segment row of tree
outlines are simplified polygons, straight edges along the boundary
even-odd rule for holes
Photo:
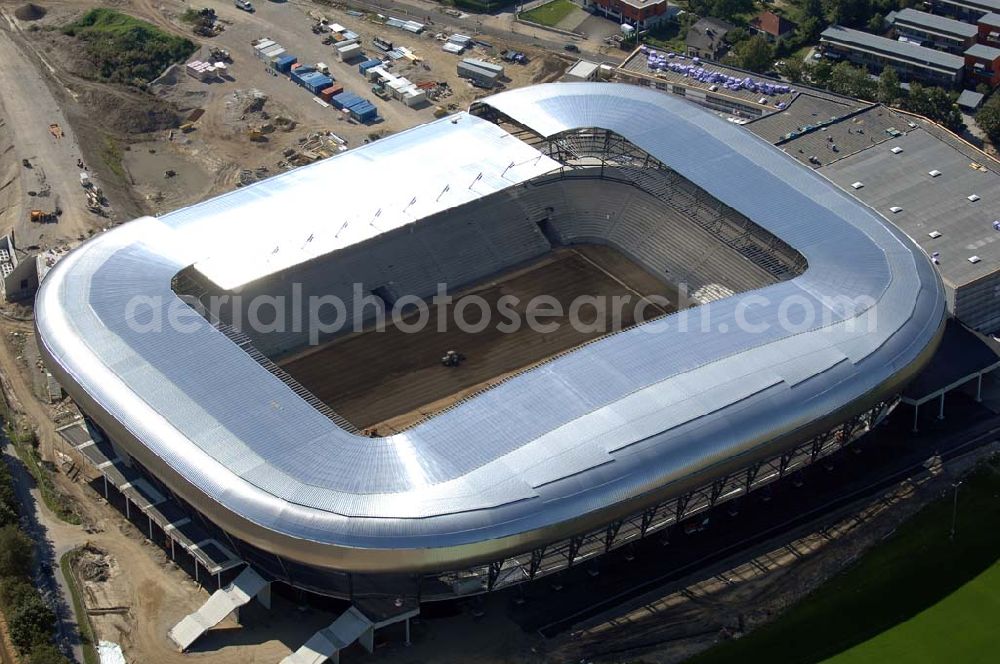
[[[69,664],[69,660],[52,644],[51,640],[56,624],[56,617],[51,609],[45,602],[32,582],[35,550],[32,541],[21,529],[19,523],[19,505],[9,468],[4,459],[0,459],[0,606],[6,619],[11,641],[23,657],[24,664]]]

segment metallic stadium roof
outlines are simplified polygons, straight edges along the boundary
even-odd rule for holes
[[[202,256],[205,236],[219,237],[204,221],[221,200],[253,216],[260,200],[294,186],[302,171],[286,174],[160,219],[142,218],[94,238],[63,259],[47,276],[36,301],[36,324],[45,361],[80,406],[120,445],[209,518],[245,540],[293,560],[348,571],[442,570],[491,559],[601,525],[682,487],[694,474],[716,474],[774,452],[775,442],[806,434],[818,423],[896,393],[934,348],[946,313],[941,282],[921,250],[878,215],[756,136],[680,99],[643,88],[612,84],[556,83],[505,92],[479,101],[545,136],[594,126],[616,132],[796,248],[810,263],[803,275],[757,291],[749,308],[738,295],[709,304],[712,327],[705,331],[676,331],[677,314],[593,342],[488,391],[403,433],[380,439],[362,438],[341,430],[199,316],[184,319],[185,331],[136,332],[175,301],[170,278]],[[357,156],[379,149],[390,172],[393,151],[418,143],[432,153],[434,131],[424,126],[355,150]],[[868,298],[878,312],[872,327],[846,314],[838,298]],[[824,314],[793,328],[778,324],[792,300]],[[333,184],[346,159],[336,156],[320,165]],[[129,309],[136,296],[156,308]]]

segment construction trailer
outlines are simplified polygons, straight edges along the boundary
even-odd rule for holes
[[[457,72],[458,76],[472,81],[474,85],[485,88],[493,88],[499,83],[501,75],[498,72],[482,68],[472,64],[464,60],[457,64]]]
[[[337,48],[338,57],[343,62],[349,62],[360,58],[364,55],[361,47],[358,43],[353,43],[341,48]]]

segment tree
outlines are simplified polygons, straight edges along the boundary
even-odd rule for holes
[[[763,36],[757,35],[751,38],[741,42],[734,48],[733,58],[738,66],[761,74],[769,69],[774,57],[772,47]]]
[[[7,577],[26,576],[30,574],[34,554],[32,541],[13,524],[9,524],[0,528],[0,577]]]
[[[878,101],[887,105],[892,105],[902,96],[903,92],[898,76],[894,68],[890,66],[884,69],[879,77],[877,93]]]
[[[833,66],[831,62],[825,58],[816,62],[809,71],[809,75],[814,84],[820,87],[828,87],[831,81],[833,72]]]
[[[798,58],[789,58],[783,62],[780,73],[794,83],[803,83],[808,81],[808,69],[806,63]]]
[[[804,0],[801,10],[803,18],[813,18],[821,22],[825,22],[826,17],[823,7],[822,0]]]
[[[990,97],[982,107],[978,111],[975,116],[975,122],[986,134],[989,139],[995,146],[1000,143],[1000,96],[995,95]]]
[[[53,644],[47,643],[35,647],[27,659],[27,664],[70,664],[70,662]]]
[[[0,608],[11,611],[28,601],[38,594],[34,586],[22,577],[8,577],[0,580]]]
[[[841,61],[833,67],[829,83],[830,89],[836,93],[858,98],[871,100],[875,99],[875,84],[864,69],[856,67],[845,61]]]
[[[11,640],[21,653],[26,653],[30,651],[36,646],[48,642],[55,626],[55,616],[51,609],[42,601],[41,597],[36,594],[32,598],[18,606],[9,614],[8,625]]]
[[[867,26],[868,31],[875,34],[881,34],[884,29],[884,19],[883,15],[879,13],[875,13],[868,21]]]
[[[906,110],[926,117],[956,133],[962,132],[966,128],[961,113],[958,108],[953,94],[939,87],[927,87],[912,82],[910,91],[901,106]]]

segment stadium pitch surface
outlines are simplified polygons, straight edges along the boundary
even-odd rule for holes
[[[477,295],[490,306],[491,322],[481,331],[462,330],[455,323],[455,305],[429,305],[429,325],[417,332],[405,332],[387,321],[383,330],[370,328],[281,360],[279,364],[300,383],[355,426],[385,435],[405,428],[452,405],[459,400],[559,354],[618,329],[626,329],[636,324],[637,303],[646,298],[645,320],[677,311],[678,291],[610,247],[580,244],[572,248],[558,249],[533,262],[451,295],[456,302],[466,295]],[[525,324],[530,301],[545,295],[556,299],[563,315],[538,317],[539,322],[558,325],[553,331],[542,331]],[[586,295],[605,299],[608,304],[601,317],[593,306],[581,305],[578,318],[588,330],[570,324],[569,309],[574,297]],[[497,329],[506,319],[498,314],[498,301],[505,296],[515,296],[519,301],[513,308],[522,323],[514,332]],[[467,358],[456,368],[442,366],[441,357],[451,349]],[[611,297],[629,297],[621,312],[620,324],[615,324]],[[467,306],[462,318],[472,325],[480,321],[479,306]],[[438,330],[440,307],[445,307],[446,327]],[[647,299],[655,295],[670,301],[664,307]],[[403,327],[417,319],[416,312],[403,318]],[[544,306],[536,301],[535,312]]]

